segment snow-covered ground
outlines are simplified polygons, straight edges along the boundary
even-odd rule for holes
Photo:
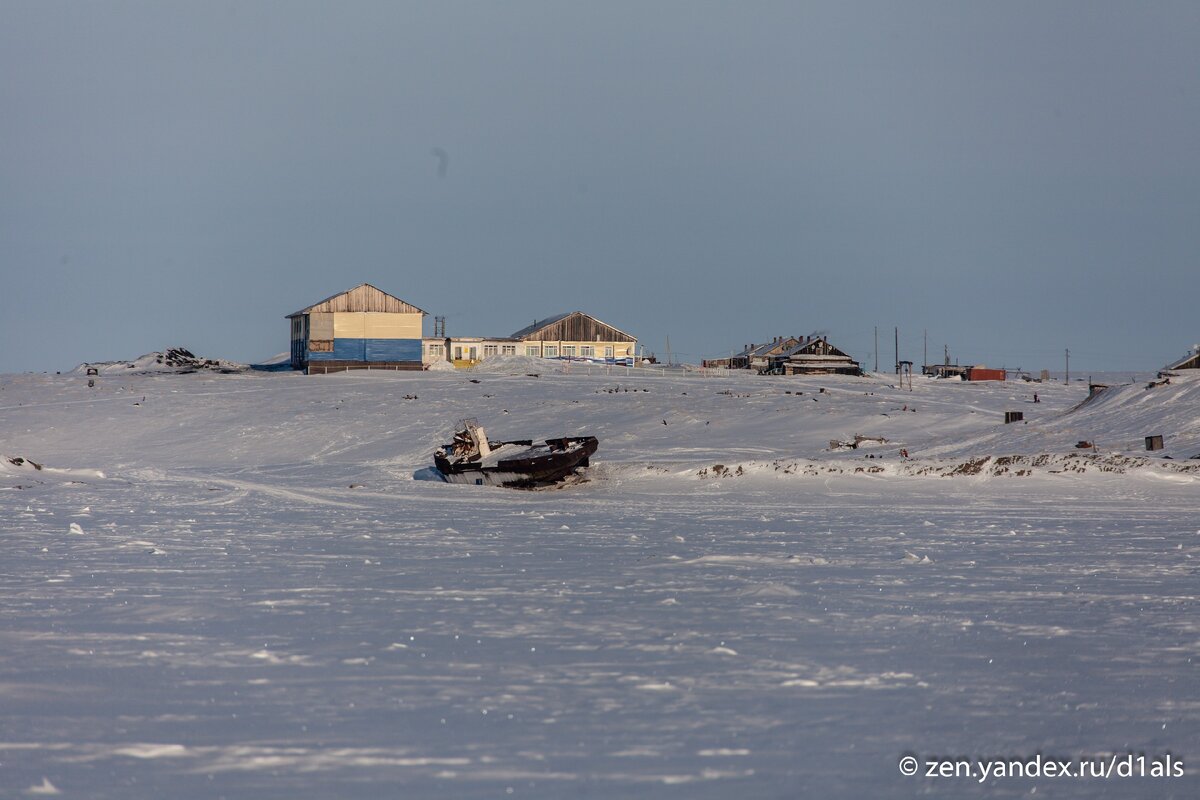
[[[911,392],[892,377],[796,379],[581,367],[529,371],[517,362],[465,372],[133,375],[110,369],[89,389],[84,375],[0,375],[0,797],[120,798],[865,797],[1195,797],[1200,795],[1200,459],[1200,379],[1115,387],[1084,404],[1087,385],[914,380]],[[495,439],[594,434],[601,444],[587,483],[535,493],[428,481],[432,453],[461,417],[476,417]],[[902,757],[1031,759],[1174,756],[1187,766],[1181,778],[906,778],[897,768]],[[1142,437],[1163,434],[1165,450],[1145,453]],[[1024,411],[1025,422],[1004,426],[1004,411]]]

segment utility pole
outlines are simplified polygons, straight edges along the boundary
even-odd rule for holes
[[[950,366],[950,361],[948,353],[948,345],[944,345],[944,362],[946,366]]]
[[[928,363],[928,352],[927,333],[927,329],[924,329],[923,334],[924,347],[923,364],[922,363],[923,369]]]
[[[1065,376],[1064,383],[1069,385],[1069,348],[1065,350]]]
[[[876,325],[874,329],[874,371],[878,372],[879,368],[878,353],[878,326]]]
[[[669,334],[666,337],[666,347],[668,359],[668,365],[673,365],[673,361],[671,353],[670,343],[669,338]]]
[[[900,366],[898,354],[898,326],[894,328],[895,346],[895,370],[896,374],[900,374]]]

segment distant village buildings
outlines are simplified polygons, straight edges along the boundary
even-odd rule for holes
[[[636,356],[637,338],[578,310],[537,321],[506,337],[443,336],[427,337],[422,336],[425,311],[366,282],[288,315],[291,331],[291,366],[311,374],[357,369],[421,370],[443,361],[462,368],[496,356],[530,356],[542,358],[633,365]]]
[[[748,344],[738,353],[726,358],[704,360],[703,366],[715,368],[746,369],[765,374],[800,375],[831,374],[862,375],[861,365],[843,351],[830,344],[825,336],[794,337],[779,336],[764,344]]]
[[[1200,344],[1196,344],[1189,352],[1188,355],[1172,363],[1165,368],[1166,371],[1189,369],[1200,369]]]
[[[290,366],[295,369],[318,373],[357,369],[423,370],[448,365],[465,368],[490,358],[513,356],[631,366],[638,362],[637,337],[579,310],[537,320],[507,336],[445,336],[444,318],[435,318],[434,336],[424,336],[424,318],[427,312],[366,282],[288,315],[290,330]],[[864,375],[861,365],[846,352],[832,344],[825,335],[804,336],[777,336],[765,343],[747,345],[729,357],[703,360],[703,367],[747,370],[769,375]],[[957,377],[968,381],[1006,380],[1006,370],[974,365],[951,364],[948,351],[944,364],[923,365],[924,374],[941,378]],[[1168,366],[1167,370],[1200,369],[1200,344],[1186,356]]]

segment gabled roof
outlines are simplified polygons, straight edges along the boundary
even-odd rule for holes
[[[1192,350],[1188,355],[1168,365],[1165,369],[1170,370],[1196,368],[1200,368],[1200,346]]]
[[[742,352],[752,358],[776,354],[776,351],[782,352],[790,347],[788,343],[798,341],[797,337],[784,337],[760,345],[753,345],[748,353]]]
[[[828,343],[826,338],[818,337],[805,342],[801,342],[782,355],[789,358],[799,356],[834,357],[853,360],[849,355]],[[827,351],[822,353],[821,349]]]
[[[536,321],[530,325],[523,328],[513,333],[511,338],[520,338],[546,327],[567,317],[574,313],[582,313],[580,312],[566,312]]]
[[[288,318],[314,313],[355,312],[411,313],[426,315],[426,312],[394,296],[387,293],[368,283],[363,283],[353,288],[331,296],[315,304],[288,315]]]
[[[579,310],[560,314],[537,321],[513,333],[510,338],[521,340],[572,341],[621,341],[636,342],[637,338]]]

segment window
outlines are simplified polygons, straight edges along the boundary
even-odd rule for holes
[[[588,358],[593,358],[595,354],[595,347],[588,345],[583,345],[580,349],[580,356]]]
[[[558,349],[556,345],[545,345],[544,348],[544,356],[548,358],[554,358],[558,356]]]
[[[525,350],[526,350],[525,354],[528,356],[537,357],[541,355],[539,346],[526,346]]]
[[[564,345],[562,348],[562,354],[564,358],[571,358],[575,357],[576,353],[576,347]]]
[[[516,345],[501,345],[501,355],[516,355]]]
[[[605,358],[610,359],[614,358],[614,346],[605,346]]]
[[[310,352],[333,352],[334,348],[334,342],[331,340],[310,340],[309,347]]]
[[[443,349],[444,345],[440,344],[430,344],[428,347],[428,355],[432,357],[441,357],[443,354]]]
[[[483,345],[483,353],[484,357],[493,356],[497,355],[497,345]]]

